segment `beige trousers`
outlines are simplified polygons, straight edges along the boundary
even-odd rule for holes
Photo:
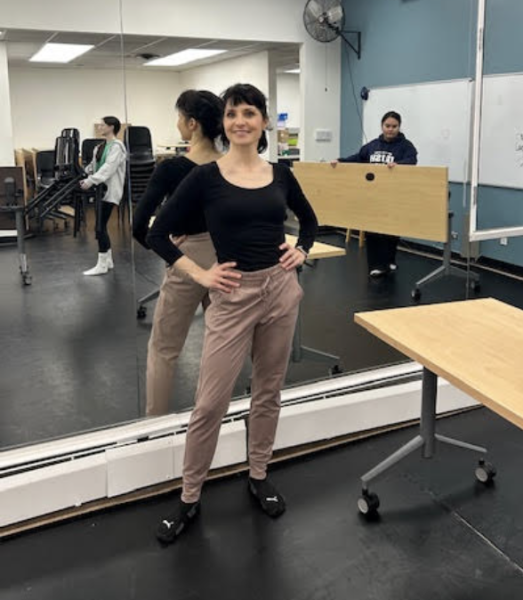
[[[300,300],[303,294],[295,271],[287,272],[279,265],[251,273],[243,272],[240,287],[228,294],[213,290],[209,293],[211,303],[205,314],[206,328],[196,400],[188,428],[184,460],[182,501],[187,502],[197,501],[215,453],[221,422],[227,411],[235,383],[250,348],[252,353],[252,396],[248,426],[248,455],[251,478],[263,479],[271,456],[280,408],[280,393],[287,369]]]
[[[146,415],[151,416],[163,415],[168,412],[169,402],[172,392],[176,362],[182,350],[197,308],[200,303],[206,308],[208,304],[208,290],[194,282],[190,277],[181,273],[175,266],[168,268],[161,287],[159,298],[155,310],[151,334],[148,345],[146,384]],[[215,251],[208,233],[187,236],[180,247],[186,255],[200,266],[208,270],[216,260]]]

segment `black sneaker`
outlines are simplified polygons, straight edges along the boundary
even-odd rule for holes
[[[177,538],[196,517],[200,511],[200,502],[192,503],[184,503],[181,499],[176,511],[161,521],[157,529],[156,534],[157,539],[164,544],[169,544],[174,542]]]
[[[250,492],[259,503],[262,510],[269,516],[273,518],[276,518],[282,515],[286,509],[286,505],[284,497],[279,493],[273,485],[267,478],[263,480],[257,480],[249,477],[249,482],[248,486]]]
[[[382,269],[372,269],[369,273],[370,277],[380,277],[386,274],[386,270]]]

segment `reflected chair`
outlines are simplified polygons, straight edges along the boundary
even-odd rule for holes
[[[79,132],[76,128],[63,129],[61,135],[56,139],[54,151],[37,152],[36,161],[40,191],[28,205],[26,209],[26,216],[37,218],[38,230],[41,231],[44,219],[52,220],[56,229],[56,219],[61,219],[66,227],[70,217],[74,216],[64,204],[70,204],[75,194],[75,189],[84,174],[79,161]]]
[[[147,127],[139,126],[129,126],[125,132],[125,143],[128,151],[129,171],[129,194],[132,204],[136,203],[145,192],[147,185],[155,167],[155,162],[150,131]]]
[[[54,150],[46,150],[37,152],[36,159],[36,169],[37,171],[36,188],[38,192],[49,187],[55,182],[55,154]]]
[[[92,162],[93,157],[95,148],[102,143],[103,143],[103,139],[97,138],[87,138],[82,141],[81,147],[81,162],[84,169]]]

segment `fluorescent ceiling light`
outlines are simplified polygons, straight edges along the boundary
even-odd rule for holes
[[[226,52],[225,50],[207,49],[189,49],[163,57],[146,62],[145,66],[176,66],[189,63],[194,61],[199,60],[220,54]]]
[[[284,71],[285,73],[292,74],[300,74],[301,70],[300,68],[294,68],[296,69],[292,69]]]
[[[94,45],[73,44],[51,43],[47,43],[34,55],[30,58],[30,62],[67,63],[92,49]]]

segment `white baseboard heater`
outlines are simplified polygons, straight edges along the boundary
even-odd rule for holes
[[[105,499],[117,499],[135,491],[171,481],[181,476],[185,436],[190,412],[142,420],[108,429],[7,451],[0,453],[0,529]],[[274,450],[282,450],[411,421],[420,417],[422,367],[414,362],[336,377],[319,382],[288,388],[282,394],[282,409]],[[247,460],[246,422],[249,406],[249,397],[232,403],[222,425],[217,451],[211,469],[218,469],[243,463]],[[440,378],[438,396],[438,414],[453,411],[477,405],[474,400]]]

